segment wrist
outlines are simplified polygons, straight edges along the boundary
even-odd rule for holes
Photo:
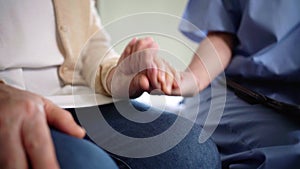
[[[198,92],[202,91],[204,89],[210,84],[210,77],[207,71],[205,70],[207,69],[202,69],[198,67],[198,68],[193,67],[189,67],[186,71],[187,72],[191,74],[192,74],[194,80],[198,89]]]
[[[116,67],[116,66],[112,68],[109,73],[106,80],[106,84],[105,84],[107,89],[109,93],[113,93],[111,92],[112,80],[115,73]]]

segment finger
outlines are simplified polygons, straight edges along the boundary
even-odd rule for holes
[[[183,84],[184,79],[181,74],[182,73],[178,73],[176,74],[180,77],[176,77],[175,78],[176,83],[177,87],[172,89],[172,91],[170,95],[177,96],[185,96],[185,93],[183,93],[182,89],[185,87],[188,87],[183,85],[185,84]],[[177,78],[179,79],[177,80],[176,80]]]
[[[175,89],[179,87],[179,82],[181,81],[181,77],[179,72],[178,72],[174,69],[175,72],[172,74],[176,75],[174,77],[173,86],[171,86]]]
[[[166,69],[165,64],[164,65],[163,60],[157,57],[156,56],[154,60],[156,65],[157,65],[158,73],[157,78],[158,82],[162,85],[165,85],[165,80],[166,76],[165,78]]]
[[[152,89],[160,89],[161,87],[161,86],[158,80],[158,71],[160,70],[158,70],[156,65],[154,64],[152,64],[148,70],[147,68],[147,77],[149,78],[150,84]]]
[[[166,68],[165,75],[166,73],[165,77],[166,77],[165,79],[164,92],[166,92],[166,94],[171,94],[172,89],[175,89],[179,87],[178,83],[180,80],[180,74],[167,62],[163,60],[162,60],[164,65],[165,65]]]
[[[138,45],[136,50],[138,51],[146,49],[152,47],[152,46],[154,43],[154,42],[153,38],[149,37],[147,37],[143,39],[142,38],[141,43],[138,44],[140,45]]]
[[[141,74],[138,78],[140,88],[145,91],[149,91],[150,85],[147,77],[145,76],[147,75]]]
[[[51,101],[44,99],[44,107],[47,119],[48,124],[65,133],[71,135],[75,137],[81,138],[84,137],[85,133],[85,130],[78,125],[73,118],[71,114],[67,111],[60,108],[51,102]]]
[[[161,66],[157,66],[160,64],[157,64],[155,60],[159,60],[158,55],[157,57],[158,45],[156,43],[152,43],[145,47],[146,49],[139,53],[143,57],[140,57],[140,69],[145,69],[145,68],[149,69],[153,68],[157,69]],[[154,74],[157,75],[159,75],[158,74]],[[156,76],[155,76],[156,78],[158,77]],[[158,73],[158,71],[156,72]]]
[[[162,72],[165,74],[165,77],[161,83],[163,87],[162,86],[162,91],[166,94],[171,94],[172,88],[172,84],[174,80],[174,77],[169,67],[167,67],[165,71],[166,72]]]
[[[16,168],[28,168],[26,156],[22,143],[22,141],[20,135],[19,125],[15,123],[10,123],[14,125],[6,125],[3,123],[1,123],[0,140],[0,164],[1,168],[5,169]]]
[[[123,53],[121,55],[120,60],[122,60],[128,56],[130,56],[132,51],[132,49],[134,45],[136,42],[136,38],[133,38],[127,45],[123,51]]]
[[[160,57],[155,57],[155,62],[158,68],[158,71],[157,80],[160,86],[162,91],[166,94],[170,94],[172,89],[173,77],[172,72],[171,72],[169,67],[170,67],[164,60],[159,58]]]
[[[145,69],[150,67],[153,61],[154,57],[156,57],[158,45],[155,42],[154,43],[152,38],[145,38],[136,43],[135,49],[134,49],[138,58],[139,62],[139,66],[140,70],[144,70]]]
[[[153,42],[150,47],[149,45],[148,48],[151,48],[150,52],[152,53],[150,53],[152,57],[157,57],[157,52],[158,54],[159,47],[157,43]]]
[[[176,96],[184,96],[186,95],[182,94],[180,87],[177,88],[172,90],[171,94],[169,95]]]
[[[129,42],[127,52],[127,56],[132,54],[133,47],[137,40],[137,38],[134,38]]]
[[[169,69],[169,67],[165,73],[165,78],[166,76],[165,80],[164,87],[163,91],[167,94],[171,94],[172,88],[172,84],[174,80],[174,76],[173,75]]]
[[[179,82],[181,77],[180,78],[180,73],[171,65],[167,62],[166,63],[166,64],[169,70],[173,76],[173,80],[171,86],[171,88],[175,88],[174,89],[179,87],[178,82]]]
[[[148,79],[147,79],[146,75],[140,73],[140,74],[137,75],[132,81],[130,85],[130,97],[133,98],[140,96],[144,91],[149,91],[150,86],[149,83]]]
[[[141,41],[141,39],[137,39],[136,42],[132,47],[131,55],[132,54],[136,54],[138,46],[140,45]]]
[[[57,169],[59,168],[58,163],[56,159],[55,152],[49,129],[46,120],[45,112],[44,111],[42,106],[41,104],[41,108],[39,108],[35,109],[35,111],[33,115],[27,116],[24,118],[22,125],[21,132],[23,140],[23,143],[29,159],[32,168],[35,169],[41,169],[39,168],[48,169]]]
[[[145,49],[153,43],[153,39],[151,38],[145,38],[137,40],[133,47],[132,52],[133,53],[140,52],[140,51]]]

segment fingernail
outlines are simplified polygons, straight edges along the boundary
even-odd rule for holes
[[[158,71],[157,76],[159,78],[157,78],[159,82],[163,82],[162,74],[161,71]]]

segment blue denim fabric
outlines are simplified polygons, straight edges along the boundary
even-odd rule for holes
[[[56,151],[56,155],[61,169],[114,169],[118,168],[112,159],[108,156],[109,155],[92,143],[86,140],[82,139],[75,138],[62,133],[55,130],[51,129],[51,133]]]
[[[144,158],[130,158],[119,156],[112,154],[112,156],[116,157],[124,162],[127,167],[134,169],[187,169],[185,168],[194,169],[216,169],[221,167],[219,154],[215,145],[210,139],[201,144],[197,141],[202,128],[198,125],[194,125],[190,132],[187,135],[181,142],[171,149],[161,154],[155,156]],[[99,108],[106,121],[112,127],[116,130],[125,135],[138,138],[144,138],[154,136],[168,129],[174,122],[178,118],[182,118],[174,114],[163,112],[158,118],[151,122],[147,123],[137,123],[129,120],[119,113],[113,104],[99,106]],[[126,107],[132,105],[137,109],[141,111],[148,110],[148,106],[137,102],[121,101],[123,108],[127,110]],[[149,151],[144,147],[139,147],[132,147],[132,151]],[[101,134],[99,134],[100,140],[109,142],[113,140],[113,136],[110,138],[102,138]],[[85,113],[92,111],[92,108],[82,108],[86,111]],[[153,110],[153,112],[149,112],[148,116],[152,114],[156,115],[157,111]],[[186,119],[181,119],[187,123],[191,123],[192,122]],[[74,109],[70,109],[69,111],[74,113]],[[169,140],[161,140],[161,142],[166,142]],[[100,121],[96,121],[96,123],[101,123]],[[100,126],[99,132],[101,132],[101,128]],[[91,119],[90,123],[93,123]],[[102,131],[103,134],[106,131]]]

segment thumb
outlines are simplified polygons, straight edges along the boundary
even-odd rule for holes
[[[74,137],[83,138],[86,132],[85,130],[76,123],[72,116],[69,112],[65,110],[60,108],[50,101],[46,99],[43,99],[44,103],[44,108],[46,115],[47,121],[50,126],[54,127],[59,130]]]
[[[148,91],[150,86],[149,83],[149,81],[146,75],[142,74],[140,74],[139,76],[138,74],[137,81],[138,85],[140,89],[144,91]]]
[[[130,97],[137,97],[141,95],[144,91],[148,91],[150,87],[149,81],[147,77],[147,76],[142,73],[139,74],[135,77],[133,79],[130,86],[129,93],[130,93]]]

